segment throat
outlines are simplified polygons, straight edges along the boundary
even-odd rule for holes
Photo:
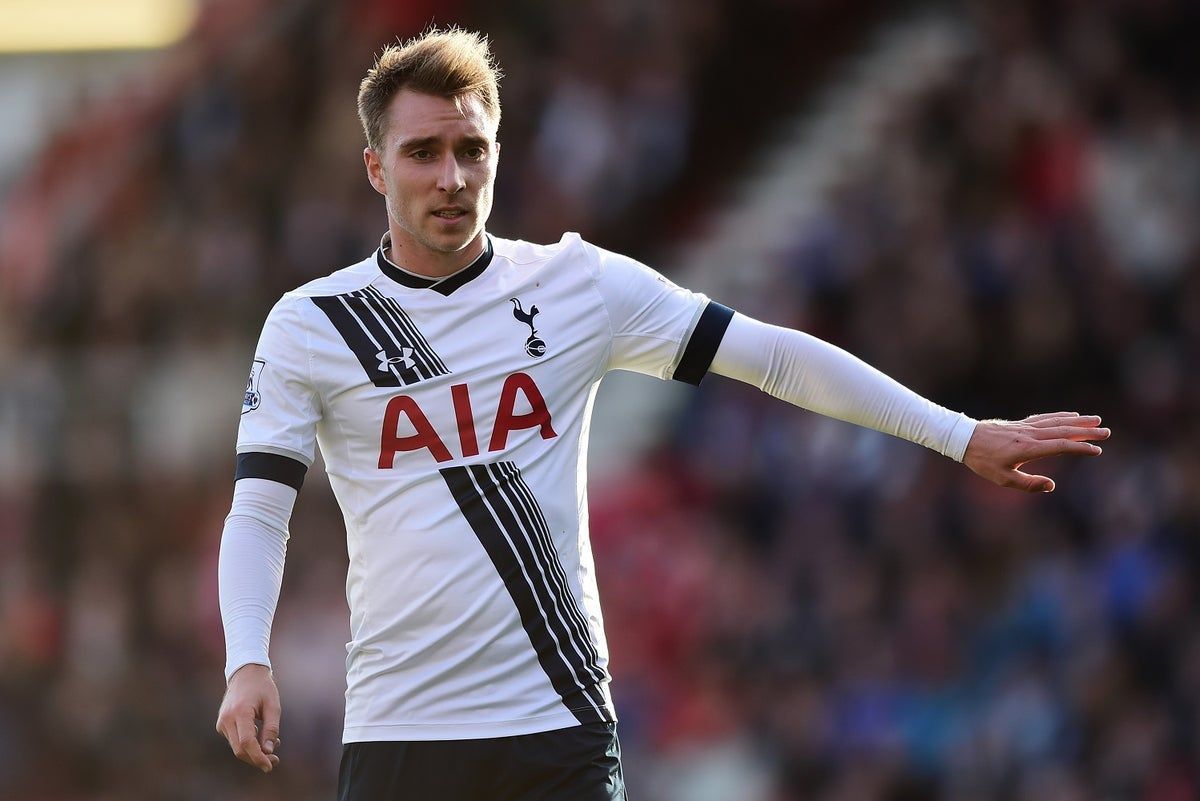
[[[425,255],[434,257],[420,260],[426,262],[417,267],[412,264],[416,259],[405,258],[404,252],[396,248],[387,234],[381,242],[381,252],[388,263],[396,269],[404,273],[427,280],[440,281],[470,269],[477,264],[490,249],[486,236],[481,231],[479,243],[456,252],[442,253],[426,248],[430,253]],[[464,255],[467,260],[463,262]]]

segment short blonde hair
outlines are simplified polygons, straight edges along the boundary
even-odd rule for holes
[[[453,27],[445,30],[434,28],[401,44],[390,45],[384,49],[361,83],[358,96],[358,111],[368,146],[377,151],[382,147],[384,135],[384,119],[388,105],[401,88],[450,99],[473,96],[478,98],[491,118],[498,124],[500,117],[498,86],[501,73],[496,65],[486,36]]]

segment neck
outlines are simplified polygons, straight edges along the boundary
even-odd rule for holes
[[[485,250],[485,236],[482,230],[464,247],[458,251],[448,252],[435,251],[414,241],[404,231],[397,231],[393,225],[390,229],[390,245],[385,252],[386,256],[396,265],[411,273],[432,278],[441,278],[454,274],[474,262]]]

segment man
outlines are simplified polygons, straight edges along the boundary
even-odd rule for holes
[[[278,763],[280,701],[270,670],[268,639],[282,574],[289,515],[318,441],[347,525],[351,632],[339,797],[345,801],[393,799],[624,799],[603,628],[588,542],[584,467],[589,414],[596,387],[608,369],[626,369],[697,384],[708,371],[745,381],[791,403],[909,439],[954,458],[995,483],[1029,491],[1052,491],[1051,479],[1019,471],[1023,463],[1050,455],[1099,453],[1100,418],[1067,413],[1036,415],[1019,422],[976,421],[932,404],[832,345],[797,332],[759,323],[670,283],[649,268],[568,234],[554,246],[504,240],[485,234],[499,152],[497,74],[483,38],[457,30],[431,33],[385,51],[362,83],[359,96],[368,180],[385,199],[389,228],[372,257],[285,294],[267,317],[247,386],[239,435],[236,492],[223,535],[219,570],[229,683],[216,726],[239,758],[269,773]]]

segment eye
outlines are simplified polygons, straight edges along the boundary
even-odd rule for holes
[[[467,149],[464,154],[468,158],[474,160],[483,160],[487,154],[485,148],[478,146],[474,146]]]
[[[433,158],[432,152],[424,149],[421,149],[414,151],[410,154],[413,159],[419,161],[427,161]]]

